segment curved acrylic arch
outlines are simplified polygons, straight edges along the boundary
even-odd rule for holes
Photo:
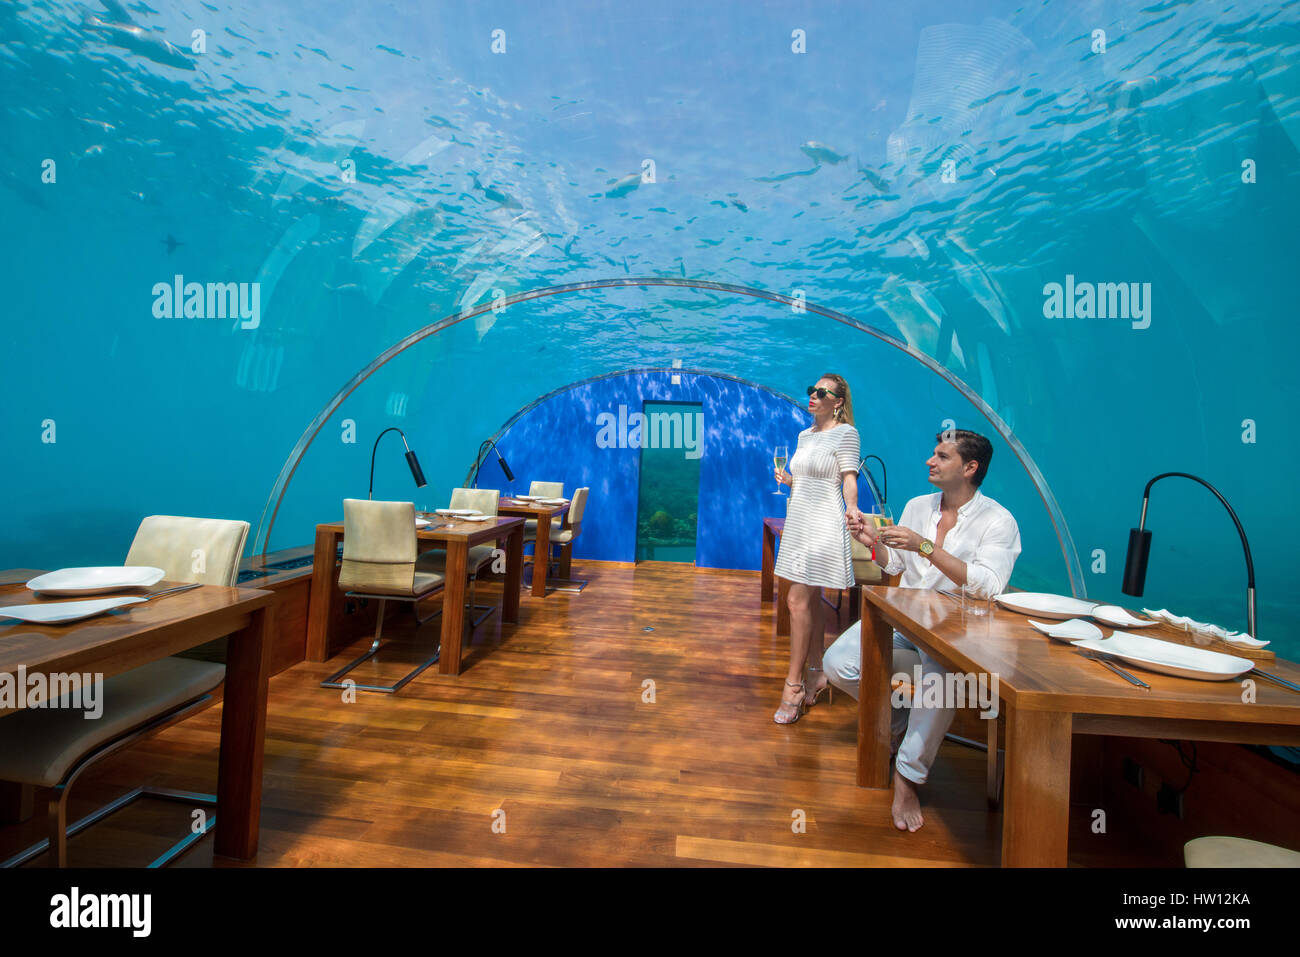
[[[997,413],[963,381],[931,357],[899,339],[836,310],[771,291],[711,280],[662,277],[623,277],[556,285],[530,290],[450,315],[414,332],[388,348],[350,379],[315,417],[295,445],[280,472],[262,514],[252,550],[264,553],[287,487],[310,444],[336,410],[365,380],[395,357],[424,339],[463,321],[521,302],[589,290],[626,287],[679,287],[721,292],[779,303],[841,323],[873,337],[905,353],[948,383],[979,411],[1013,451],[1038,492],[1052,522],[1064,558],[1073,596],[1086,598],[1086,589],[1076,549],[1063,515],[1050,488],[1033,459]],[[265,519],[269,509],[271,514],[269,525]]]

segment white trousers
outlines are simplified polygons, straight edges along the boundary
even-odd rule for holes
[[[956,714],[956,707],[931,706],[894,707],[891,719],[891,730],[895,743],[901,737],[896,759],[896,771],[915,784],[926,784],[929,770]],[[855,622],[825,651],[823,667],[829,682],[857,700],[860,694],[861,654],[860,622]],[[941,681],[946,670],[895,630],[893,634],[892,674],[905,674],[910,684],[914,679],[914,666],[921,665],[923,682],[932,673]]]

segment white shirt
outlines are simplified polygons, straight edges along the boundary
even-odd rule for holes
[[[1005,592],[1021,547],[1018,525],[1008,510],[977,490],[972,499],[958,509],[956,523],[938,547],[967,564],[967,590],[978,597],[989,598]],[[916,552],[888,548],[878,543],[875,554],[887,553],[889,560],[885,572],[890,575],[901,573],[900,587],[935,589],[939,588],[956,589],[956,585],[925,557]],[[941,510],[942,491],[914,497],[906,504],[898,523],[931,541],[935,541]]]

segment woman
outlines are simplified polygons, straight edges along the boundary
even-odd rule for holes
[[[813,426],[799,434],[797,448],[789,463],[790,473],[777,468],[775,479],[791,486],[786,521],[773,574],[790,582],[788,595],[791,635],[791,653],[781,704],[773,719],[780,724],[791,724],[816,700],[805,693],[804,670],[806,662],[812,672],[821,672],[825,637],[821,588],[850,589],[854,581],[851,546],[845,515],[858,522],[862,517],[857,505],[857,476],[861,443],[853,419],[849,387],[841,375],[827,374],[809,389],[808,410],[814,418]]]

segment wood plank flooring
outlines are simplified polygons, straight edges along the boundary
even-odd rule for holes
[[[915,835],[896,831],[888,813],[890,795],[855,786],[856,703],[846,696],[820,703],[794,725],[781,727],[770,720],[779,700],[789,641],[776,635],[773,605],[760,604],[758,572],[714,572],[666,562],[629,565],[579,562],[572,573],[591,582],[582,594],[555,592],[543,600],[523,596],[519,624],[503,626],[496,615],[480,626],[457,679],[427,671],[395,696],[357,692],[355,704],[317,683],[368,644],[361,640],[326,664],[301,663],[272,679],[269,697],[259,866],[990,866],[1000,859],[1001,819],[984,805],[984,753],[945,743],[928,789],[927,825]],[[208,792],[215,790],[219,705],[100,764],[74,787],[74,816],[140,783]],[[189,810],[183,806],[145,800],[69,841],[72,866],[143,866],[189,828]],[[385,628],[397,644],[351,674],[358,681],[397,679],[437,641],[438,618],[415,632],[411,618],[401,616]],[[1089,807],[1072,808],[1071,861],[1076,864],[1170,864],[1144,855],[1140,841],[1099,838],[1088,831]],[[43,836],[43,813],[25,824],[0,827],[0,859]],[[174,866],[212,866],[210,837]],[[479,587],[480,602],[499,601],[500,585]]]

